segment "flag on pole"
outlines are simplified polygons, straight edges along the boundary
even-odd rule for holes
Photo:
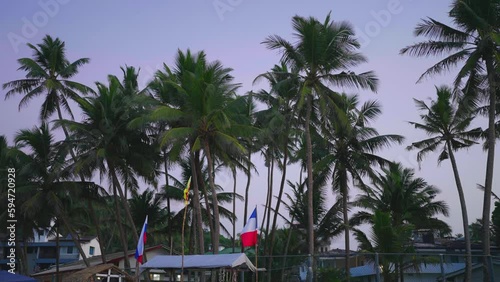
[[[135,257],[138,262],[142,264],[143,262],[144,247],[147,239],[146,229],[147,229],[148,216],[147,215],[143,226],[141,232],[138,242],[135,254]]]
[[[258,239],[257,232],[257,209],[255,208],[250,217],[247,223],[244,227],[241,233],[240,237],[242,244],[243,247],[248,247],[255,246],[257,243],[257,237]]]
[[[189,177],[186,187],[184,190],[184,200],[185,206],[187,206],[189,202],[189,193],[191,182],[191,177]]]

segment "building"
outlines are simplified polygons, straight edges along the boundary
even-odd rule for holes
[[[135,267],[136,263],[135,256],[135,250],[130,250],[126,256],[130,263],[131,269],[125,269],[125,261],[123,252],[118,252],[110,254],[106,254],[106,264],[112,264],[122,270],[129,273],[135,272]],[[83,260],[79,260],[59,266],[59,276],[61,276],[63,280],[76,272],[87,268]],[[57,274],[56,268],[52,266],[52,268],[32,274],[33,277],[42,282],[50,282],[54,281]],[[160,255],[170,255],[170,250],[166,247],[162,245],[159,245],[151,247],[145,249],[145,253],[148,260]],[[150,272],[150,280],[155,281],[169,281],[164,271],[159,270]],[[88,259],[91,267],[97,266],[103,264],[103,261],[101,255],[95,256]]]
[[[404,282],[428,282],[443,281],[443,275],[446,282],[459,282],[464,281],[464,277],[465,263],[443,263],[442,265],[438,263],[429,263],[425,264],[421,263],[417,268],[406,269],[404,275]],[[376,269],[372,263],[351,269],[351,277],[353,282],[376,282]],[[471,281],[482,281],[483,279],[482,263],[475,263],[472,268],[472,277]],[[494,261],[493,265],[494,277],[500,277],[500,263]],[[380,282],[384,282],[382,273],[380,273]]]
[[[26,250],[26,260],[28,273],[31,274],[41,270],[46,269],[56,264],[57,248],[57,244],[55,236],[50,234],[49,229],[41,229],[33,230],[33,239],[27,243]],[[80,260],[83,259],[70,235],[66,237],[59,237],[59,263],[62,264]],[[97,239],[95,236],[83,236],[79,238],[79,243],[87,257],[99,256],[101,253]],[[0,267],[4,268],[8,262],[7,256],[10,247],[5,239],[0,242]],[[18,247],[23,247],[22,245]]]

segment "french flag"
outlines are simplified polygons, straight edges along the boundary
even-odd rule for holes
[[[244,227],[241,233],[240,237],[242,244],[243,247],[251,247],[256,245],[258,236],[257,235],[257,209],[255,208],[250,217],[247,223]]]
[[[146,231],[147,227],[148,217],[147,215],[143,226],[141,232],[138,242],[135,254],[135,257],[138,262],[142,264],[143,262],[144,247],[146,243],[147,237]]]

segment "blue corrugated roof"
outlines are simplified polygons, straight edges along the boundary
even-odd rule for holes
[[[374,264],[369,264],[362,266],[358,267],[350,268],[350,272],[352,277],[370,276],[376,274],[376,270],[375,269]]]
[[[412,273],[433,274],[441,274],[441,264],[425,264],[421,263],[419,269],[406,269],[404,273]],[[363,266],[351,268],[350,271],[352,277],[370,276],[376,274],[376,270],[374,264],[370,263]],[[463,263],[445,263],[443,266],[445,274],[457,271],[463,269],[466,265]]]

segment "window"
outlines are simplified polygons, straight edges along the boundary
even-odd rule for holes
[[[161,277],[160,274],[150,274],[150,280],[155,281],[161,281]]]
[[[73,246],[68,246],[67,248],[67,252],[68,254],[72,254],[73,252]]]
[[[94,255],[95,249],[95,247],[91,246],[89,248],[89,253],[90,255]]]

